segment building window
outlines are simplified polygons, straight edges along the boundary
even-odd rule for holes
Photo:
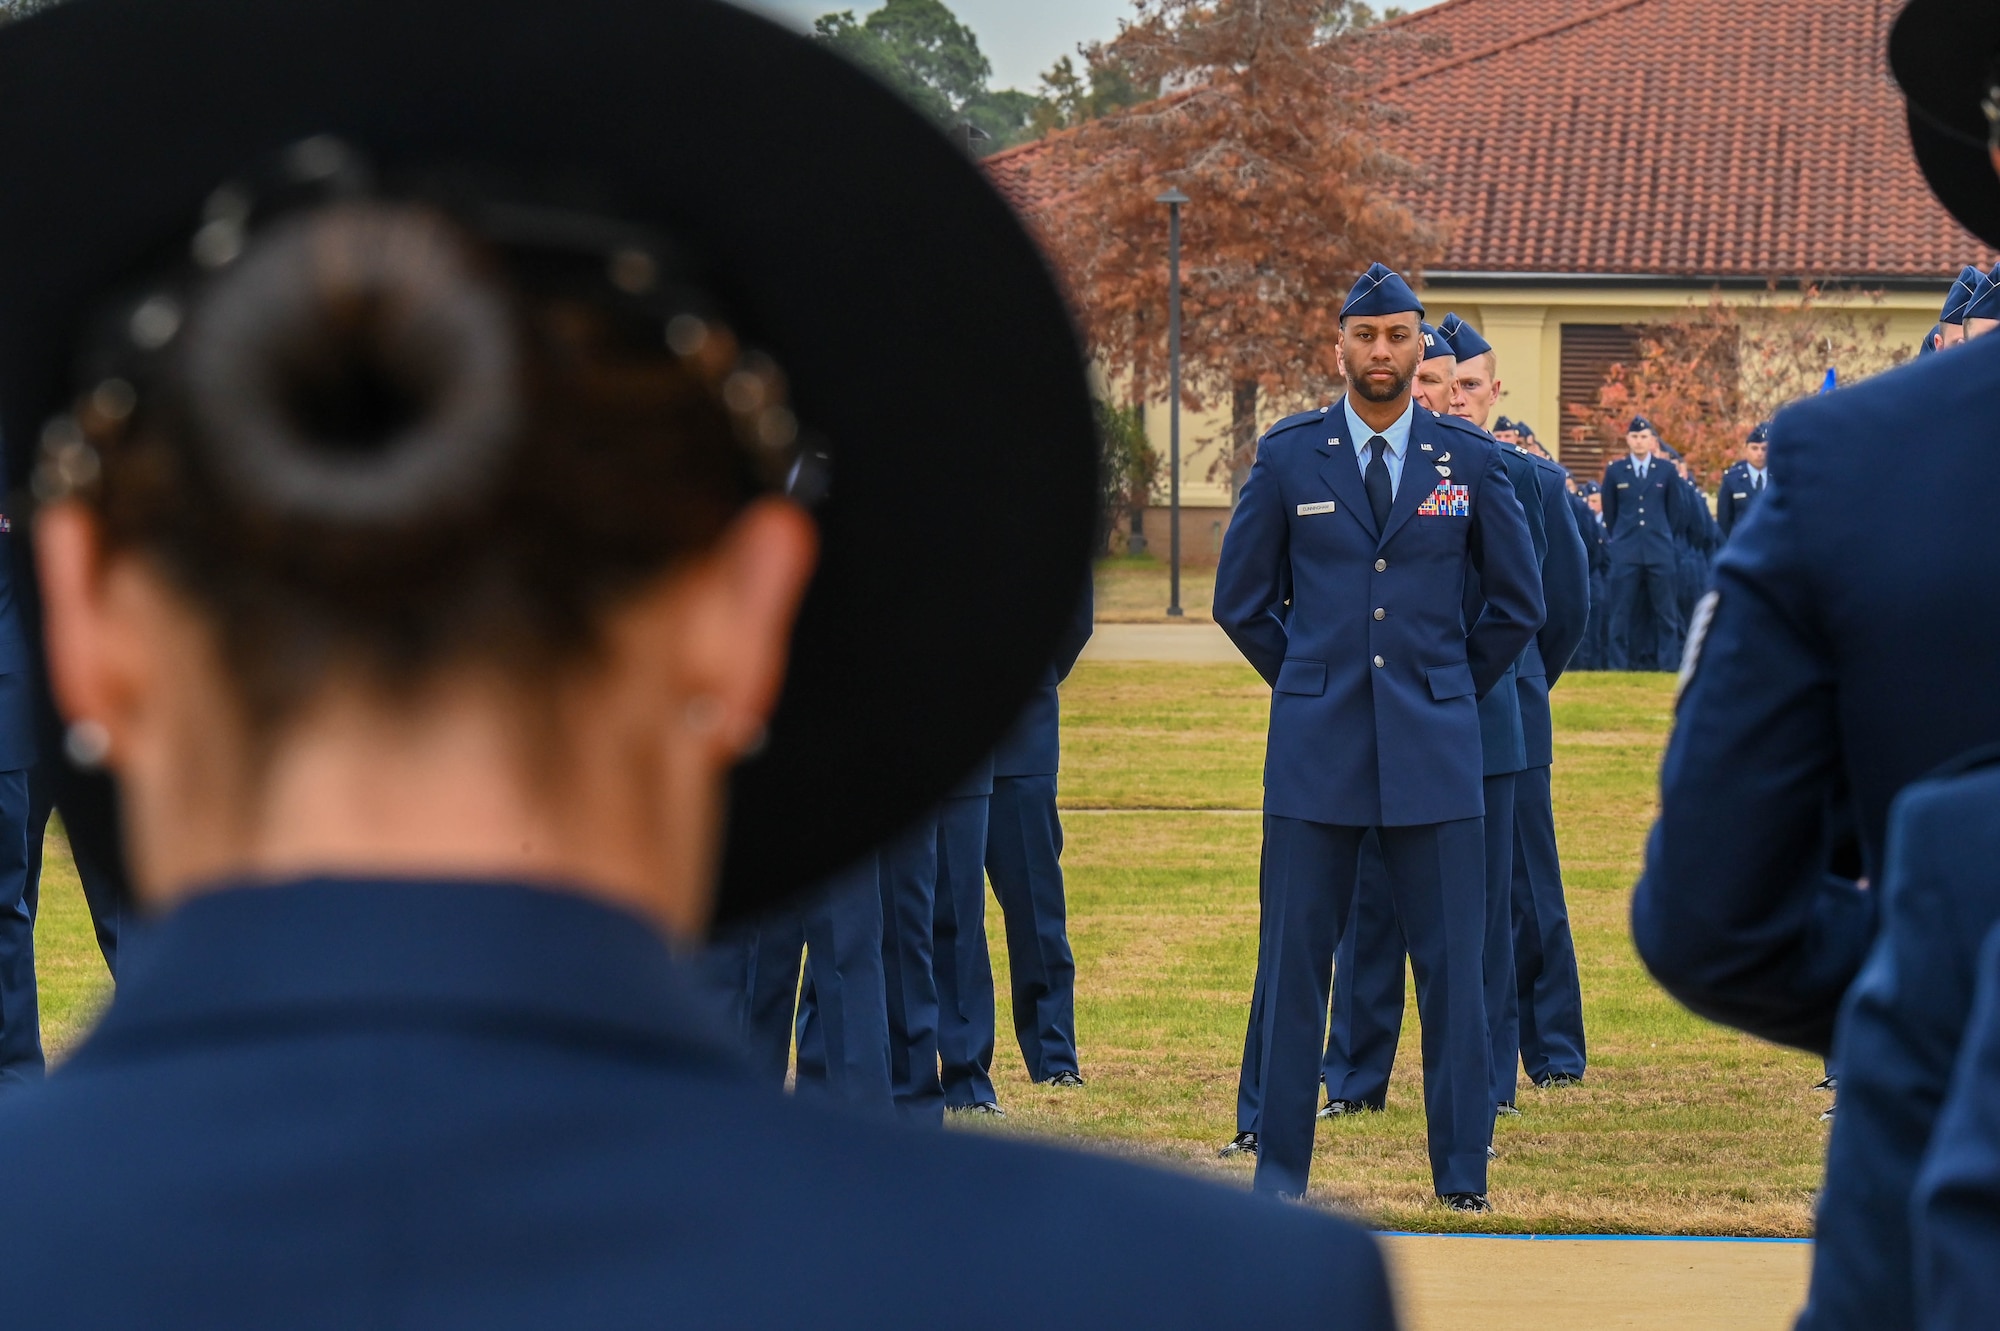
[[[1615,364],[1633,365],[1640,353],[1638,329],[1629,325],[1561,324],[1561,360],[1559,393],[1562,422],[1562,461],[1578,477],[1594,479],[1601,475],[1608,459],[1615,453],[1598,433],[1578,424],[1573,406],[1596,407],[1609,369]]]

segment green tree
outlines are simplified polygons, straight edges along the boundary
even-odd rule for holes
[[[944,129],[955,129],[973,108],[986,109],[991,66],[974,35],[941,0],[890,0],[862,21],[851,11],[832,12],[815,21],[814,36],[876,75]]]

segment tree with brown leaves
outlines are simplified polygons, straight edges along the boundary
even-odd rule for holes
[[[1376,260],[1411,274],[1441,251],[1441,235],[1391,196],[1391,187],[1411,183],[1416,169],[1391,151],[1392,113],[1367,98],[1363,43],[1396,41],[1396,34],[1369,31],[1374,15],[1354,0],[1134,0],[1135,17],[1092,63],[1114,63],[1141,86],[1164,90],[1160,98],[1087,121],[1048,140],[1046,167],[1074,185],[1035,220],[1070,289],[1091,348],[1110,375],[1137,398],[1154,399],[1166,391],[1166,214],[1155,198],[1176,186],[1194,201],[1183,210],[1186,405],[1225,400],[1231,404],[1230,480],[1238,489],[1254,458],[1260,393],[1287,401],[1330,400],[1341,384],[1334,344],[1340,304],[1356,275]]]
[[[1571,428],[1581,440],[1595,434],[1621,453],[1627,424],[1635,414],[1647,417],[1686,460],[1690,477],[1711,488],[1737,456],[1750,429],[1786,404],[1819,391],[1830,367],[1844,384],[1877,373],[1909,358],[1909,349],[1890,344],[1887,319],[1872,309],[1880,297],[1863,297],[1863,305],[1829,303],[1821,290],[1809,285],[1793,297],[1771,292],[1751,304],[1727,302],[1718,291],[1704,304],[1640,328],[1640,352],[1634,363],[1612,366],[1595,407],[1572,406]]]

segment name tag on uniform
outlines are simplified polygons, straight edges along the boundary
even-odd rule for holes
[[[1745,492],[1734,492],[1732,497],[1736,500],[1746,500],[1750,496]]]
[[[1629,482],[1620,482],[1616,484],[1616,489],[1624,489],[1629,488],[1630,484]]]
[[[1469,486],[1440,483],[1416,511],[1416,516],[1470,517]]]
[[[1298,505],[1297,515],[1302,517],[1307,516],[1331,513],[1337,511],[1337,504],[1331,501]]]

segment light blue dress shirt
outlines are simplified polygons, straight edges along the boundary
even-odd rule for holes
[[[1385,429],[1375,430],[1366,425],[1354,412],[1350,395],[1341,401],[1364,482],[1369,461],[1368,443],[1378,434],[1386,440],[1384,459],[1390,475],[1393,498],[1399,489],[1415,411],[1415,401],[1411,401],[1402,415]]]

